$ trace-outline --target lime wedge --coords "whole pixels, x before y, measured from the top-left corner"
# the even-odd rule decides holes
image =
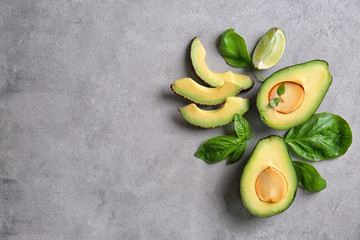
[[[257,44],[254,51],[252,60],[254,67],[260,70],[263,69],[268,69],[276,65],[280,60],[284,52],[286,43],[285,36],[281,29],[276,27],[269,30],[260,40]]]

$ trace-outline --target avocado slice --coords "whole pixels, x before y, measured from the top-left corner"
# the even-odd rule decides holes
[[[280,213],[286,210],[292,203],[296,194],[297,188],[297,180],[296,173],[284,142],[282,138],[278,136],[270,136],[260,140],[257,144],[243,171],[240,184],[240,191],[244,205],[253,215],[261,217],[269,217]]]
[[[235,96],[242,90],[242,87],[231,82],[227,81],[220,87],[215,88],[211,88],[205,87],[197,83],[190,78],[183,78],[176,81],[171,85],[171,88],[175,93],[196,103],[206,105],[216,105],[222,103],[226,100],[226,97]]]
[[[193,103],[179,109],[182,116],[190,123],[196,126],[207,128],[214,128],[220,126],[226,125],[234,120],[234,115],[237,113],[242,115],[249,110],[250,106],[250,100],[245,98],[237,97],[227,97],[225,102],[221,108],[214,110],[203,110],[199,108]]]
[[[227,71],[223,73],[218,73],[211,70],[208,67],[205,60],[206,56],[206,52],[198,37],[195,37],[191,45],[191,61],[197,75],[204,81],[208,84],[214,87],[220,87],[226,82],[224,81],[229,81],[234,83],[240,86],[244,89],[248,89],[252,87],[254,83],[252,79],[248,75],[243,75],[235,74],[230,71]]]
[[[276,72],[266,79],[260,88],[257,97],[257,106],[261,119],[269,126],[275,129],[286,130],[301,124],[311,117],[319,107],[332,82],[332,77],[329,72],[327,62],[320,60],[314,60],[308,62],[288,67]],[[274,108],[270,104],[271,98],[278,98],[277,89],[283,84],[285,87],[285,92],[282,96],[278,106]]]

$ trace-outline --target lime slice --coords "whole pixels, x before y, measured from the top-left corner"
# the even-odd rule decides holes
[[[276,27],[269,30],[260,40],[257,44],[254,51],[252,60],[254,67],[260,70],[263,69],[268,69],[276,65],[280,60],[284,52],[286,43],[285,36],[281,29]]]

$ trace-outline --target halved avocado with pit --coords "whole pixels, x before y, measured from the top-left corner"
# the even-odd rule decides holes
[[[282,138],[278,136],[269,136],[269,137],[261,139],[257,144],[251,156],[245,166],[243,173],[241,177],[240,188],[241,195],[244,205],[253,215],[261,217],[269,217],[280,213],[286,210],[292,203],[296,194],[297,188],[297,176],[285,144]]]
[[[300,64],[285,68],[276,72],[266,79],[260,88],[257,97],[257,106],[261,119],[269,126],[275,129],[286,130],[301,124],[311,117],[319,107],[332,82],[332,77],[329,72],[327,62],[320,60],[316,60]],[[276,107],[272,107],[269,102],[273,99],[280,99],[279,103]],[[280,97],[277,90],[282,84],[285,89],[285,93]]]
[[[231,82],[227,81],[220,87],[214,88],[205,87],[197,83],[190,78],[183,78],[176,81],[170,86],[175,93],[196,103],[206,105],[215,105],[223,103],[227,97],[236,96],[242,89],[242,87]]]
[[[226,82],[224,81],[229,81],[234,83],[240,86],[244,89],[248,89],[252,87],[254,83],[250,77],[246,75],[235,74],[230,71],[227,71],[223,73],[218,73],[211,70],[208,67],[205,60],[206,56],[206,52],[198,37],[196,37],[193,41],[191,45],[191,61],[197,75],[204,81],[208,84],[214,87],[220,87]]]
[[[204,110],[199,108],[193,103],[179,109],[182,116],[190,123],[196,126],[207,128],[214,128],[220,126],[226,125],[234,120],[234,115],[237,113],[242,115],[248,111],[250,107],[250,100],[245,98],[237,97],[227,97],[225,102],[223,106],[218,109],[214,110]]]

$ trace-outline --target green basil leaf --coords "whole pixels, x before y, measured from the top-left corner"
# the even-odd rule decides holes
[[[323,179],[315,168],[315,167],[309,164],[309,163],[298,161],[293,161],[293,164],[297,175],[298,181],[298,186],[301,188],[310,192],[318,192],[326,188],[326,180]]]
[[[280,98],[274,98],[270,100],[270,105],[272,108],[276,108],[280,102]]]
[[[221,161],[230,157],[237,148],[238,144],[239,146],[240,139],[236,137],[232,136],[222,136],[218,137],[215,137],[208,140],[203,144],[200,147],[195,154],[195,156],[203,160],[207,163],[212,164],[210,163],[215,163]]]
[[[235,131],[237,135],[241,140],[246,138],[250,136],[250,127],[248,121],[243,117],[238,114],[235,114],[234,119],[234,123]]]
[[[249,66],[252,67],[252,62],[246,46],[245,40],[232,29],[227,29],[221,36],[220,48],[220,53],[227,63],[235,67],[245,67]]]
[[[303,124],[289,130],[286,136],[285,141],[297,154],[306,159],[312,161],[316,161],[332,159],[343,155],[351,145],[352,141],[352,133],[350,127],[346,121],[342,118],[340,116],[329,113],[320,113],[314,115],[307,121]]]
[[[285,92],[285,86],[283,82],[278,88],[277,90],[277,94],[280,96],[282,96]]]
[[[230,160],[228,160],[226,165],[229,165],[235,163],[240,160],[240,159],[243,155],[245,153],[246,147],[246,141],[242,141],[238,146],[234,153],[233,154],[229,159]]]

